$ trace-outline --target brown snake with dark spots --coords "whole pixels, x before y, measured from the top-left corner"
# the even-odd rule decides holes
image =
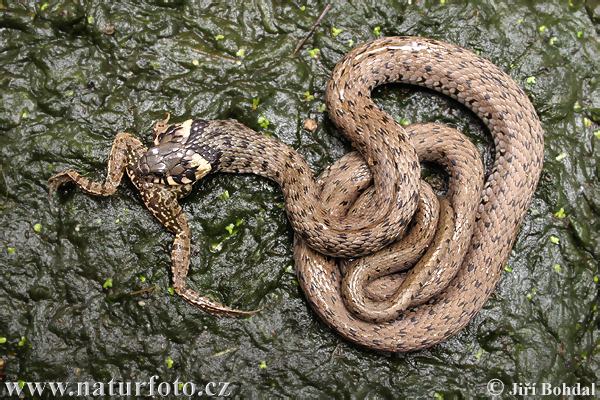
[[[194,183],[210,172],[254,173],[276,181],[282,188],[289,220],[296,233],[294,253],[299,282],[314,309],[327,324],[353,343],[384,351],[410,351],[432,346],[463,328],[483,305],[496,286],[537,183],[541,170],[543,153],[543,131],[532,104],[513,80],[490,62],[454,45],[416,37],[392,37],[375,40],[355,48],[335,67],[325,95],[331,119],[350,140],[357,151],[341,158],[316,181],[304,158],[282,142],[259,134],[235,121],[191,120],[168,126],[166,120],[156,124],[154,146],[148,149],[127,132],[118,135],[111,152],[108,177],[104,183],[92,182],[70,169],[50,178],[51,192],[66,182],[74,182],[89,194],[112,195],[126,170],[152,214],[175,235],[172,257],[174,288],[185,299],[211,313],[236,316],[253,313],[232,309],[188,289],[184,281],[188,271],[191,233],[178,199],[189,193]],[[375,86],[396,81],[429,88],[454,98],[476,113],[487,124],[495,143],[495,162],[484,183],[481,159],[474,146],[454,129],[435,124],[412,125],[407,131],[374,104],[369,95]],[[438,200],[429,186],[420,179],[419,160],[441,163],[450,175],[448,194]],[[347,258],[365,256],[338,264],[330,256]]]

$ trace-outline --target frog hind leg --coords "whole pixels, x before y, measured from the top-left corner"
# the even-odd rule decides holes
[[[249,311],[234,309],[201,295],[187,286],[186,279],[189,270],[191,242],[191,232],[185,215],[177,200],[177,191],[167,189],[163,186],[151,183],[145,183],[141,190],[142,198],[146,206],[162,225],[175,235],[171,253],[173,281],[173,287],[176,293],[195,306],[208,313],[221,316],[242,317],[250,316],[261,310]]]
[[[108,164],[108,173],[105,182],[97,182],[89,179],[72,169],[64,170],[48,179],[50,197],[55,192],[63,185],[72,182],[85,192],[91,195],[102,196],[109,196],[115,193],[120,183],[124,173],[127,167],[132,165],[147,150],[140,141],[129,133],[121,132],[116,137],[112,146]]]

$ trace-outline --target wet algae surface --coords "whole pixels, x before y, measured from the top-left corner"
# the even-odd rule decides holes
[[[598,309],[600,242],[600,135],[599,40],[600,4],[593,1],[392,1],[336,2],[296,57],[291,54],[325,7],[324,2],[227,2],[156,0],[141,2],[63,1],[0,1],[0,334],[0,351],[6,381],[145,381],[155,374],[162,381],[230,381],[232,396],[243,398],[462,398],[487,397],[486,382],[497,377],[509,387],[514,383],[591,384],[600,380],[600,321]],[[336,62],[356,44],[380,35],[419,35],[455,43],[491,59],[524,87],[539,114],[546,133],[545,163],[541,181],[498,288],[484,308],[462,333],[431,349],[409,354],[379,354],[349,345],[316,318],[299,289],[293,270],[291,229],[282,208],[283,197],[276,185],[255,176],[216,175],[203,180],[183,203],[193,231],[193,257],[189,280],[194,288],[235,307],[263,310],[250,319],[216,318],[201,312],[171,293],[168,252],[173,239],[143,207],[132,185],[126,181],[111,198],[93,198],[73,189],[55,198],[54,209],[49,206],[46,181],[54,173],[71,166],[92,178],[103,179],[110,145],[118,131],[130,131],[149,144],[153,122],[169,111],[175,120],[234,118],[264,134],[273,135],[301,152],[317,173],[351,148],[329,121],[323,104],[325,84]],[[492,144],[487,131],[475,116],[455,102],[426,91],[393,85],[376,90],[377,103],[403,123],[438,121],[455,126],[476,141],[489,166]],[[316,119],[319,127],[313,134],[302,129],[305,118]]]

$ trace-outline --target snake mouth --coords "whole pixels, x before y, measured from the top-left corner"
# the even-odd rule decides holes
[[[147,175],[143,175],[142,178],[145,181],[151,183],[160,184],[168,186],[184,185],[193,183],[194,181],[185,176],[177,175],[167,175],[149,174]]]
[[[144,181],[168,186],[187,185],[191,184],[200,179],[210,172],[212,167],[208,160],[203,157],[198,151],[178,142],[166,142],[150,148],[139,158],[136,168],[138,176]]]
[[[207,172],[205,173],[200,173],[194,168],[190,168],[179,174],[173,174],[152,172],[139,174],[141,179],[146,182],[165,185],[170,186],[187,185],[191,184],[205,176]]]
[[[157,162],[151,163],[147,156],[142,157],[137,167],[138,175],[142,180],[146,182],[170,186],[185,185],[192,184],[207,175],[213,169],[208,161],[195,152],[189,159],[183,158],[176,163],[168,166],[163,162]]]

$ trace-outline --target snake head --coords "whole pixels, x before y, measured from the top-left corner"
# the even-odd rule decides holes
[[[210,172],[212,168],[210,162],[201,155],[201,148],[195,145],[192,133],[198,132],[198,123],[190,119],[180,124],[175,124],[163,129],[155,139],[155,146],[151,147],[138,161],[136,170],[142,180],[155,183],[160,183],[168,186],[189,185],[200,179]]]
[[[142,180],[155,183],[160,183],[170,186],[191,184],[208,174],[212,168],[209,162],[199,154],[192,150],[183,148],[176,143],[169,142],[156,146],[150,148],[139,160],[137,166],[137,170]]]

